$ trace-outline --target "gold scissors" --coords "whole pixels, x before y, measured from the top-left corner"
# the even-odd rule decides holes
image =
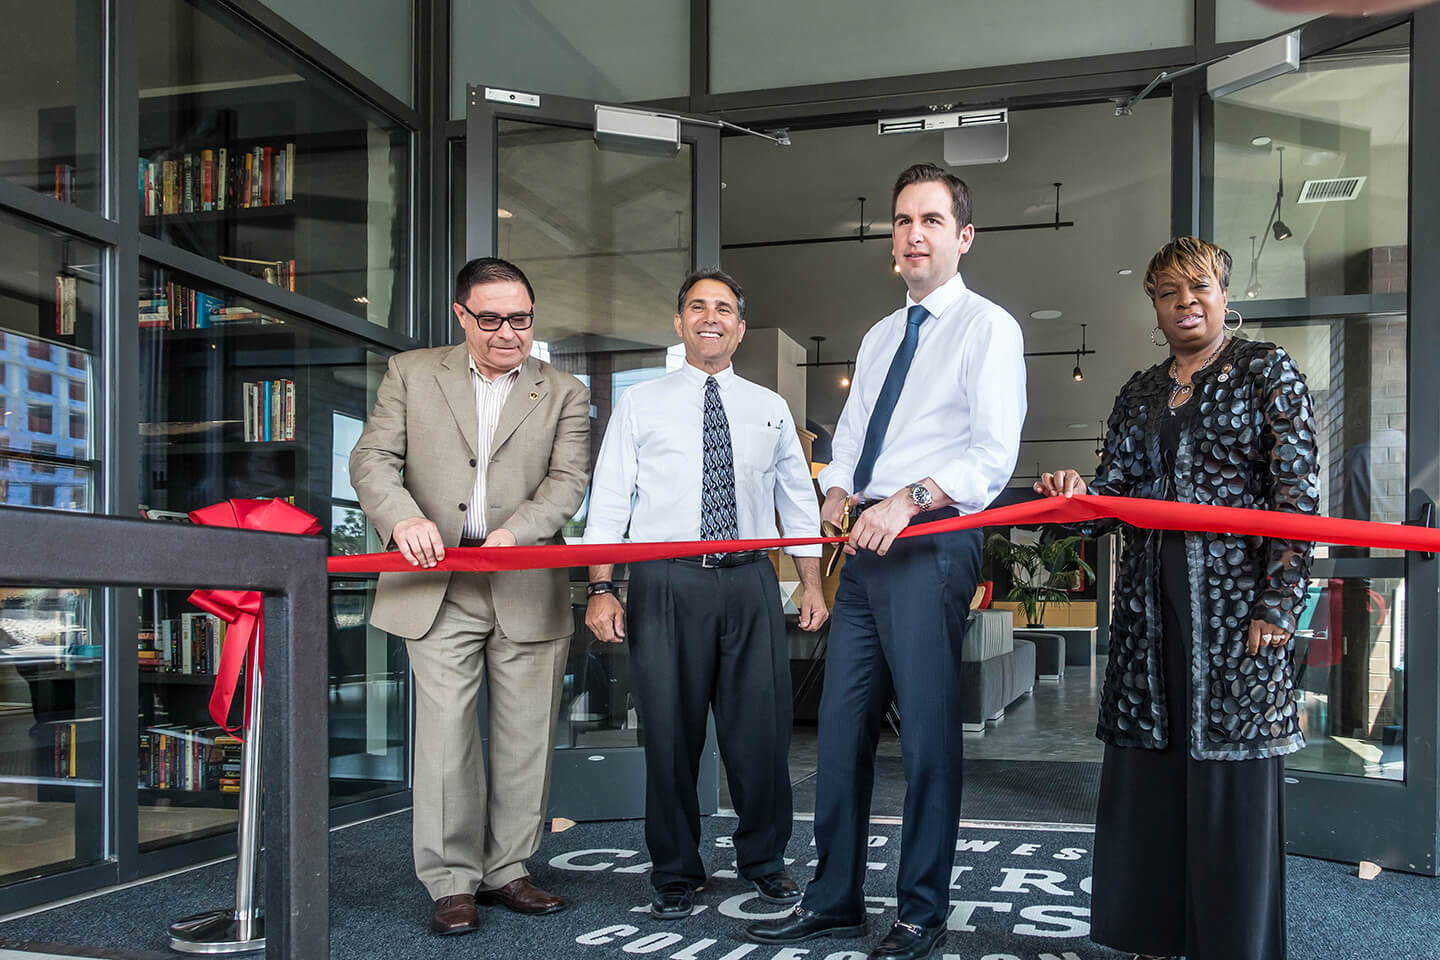
[[[851,523],[851,513],[848,501],[842,515],[842,520],[838,526],[830,521],[822,521],[822,534],[827,537],[848,537]],[[842,555],[845,544],[834,544],[834,550],[826,564],[824,574],[827,578],[833,575]]]

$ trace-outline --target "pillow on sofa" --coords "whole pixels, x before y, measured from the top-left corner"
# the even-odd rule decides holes
[[[970,609],[975,610],[979,610],[988,609],[992,598],[993,586],[993,581],[987,580],[979,583],[970,605]]]

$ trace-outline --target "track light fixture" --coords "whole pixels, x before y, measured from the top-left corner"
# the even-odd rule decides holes
[[[1277,190],[1274,214],[1273,235],[1277,242],[1290,238],[1293,234],[1290,228],[1280,219],[1281,207],[1284,193],[1283,182],[1283,156],[1284,146],[1276,147],[1279,155],[1279,175],[1277,183]]]
[[[1263,290],[1258,278],[1258,254],[1256,248],[1256,236],[1251,234],[1252,256],[1248,283],[1244,295],[1249,299],[1256,299]]]
[[[1076,363],[1072,372],[1073,381],[1080,382],[1084,381],[1084,374],[1080,365],[1080,359],[1085,350],[1085,332],[1086,324],[1082,322],[1082,347],[1075,353]]]

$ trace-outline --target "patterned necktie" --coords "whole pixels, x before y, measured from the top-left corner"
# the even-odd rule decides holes
[[[703,412],[703,461],[701,515],[701,540],[738,540],[738,530],[732,443],[731,436],[717,381],[712,375],[706,379]]]
[[[874,407],[870,415],[861,452],[854,469],[852,494],[861,494],[872,478],[873,470],[917,347],[920,327],[929,314],[925,307],[917,304],[909,308],[904,335],[890,366]]]

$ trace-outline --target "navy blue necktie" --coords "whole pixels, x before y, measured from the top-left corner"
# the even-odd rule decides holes
[[[861,494],[872,478],[873,470],[917,347],[920,328],[929,314],[924,306],[917,304],[909,307],[904,335],[890,366],[867,425],[863,446],[854,470],[852,493]]]
[[[735,482],[731,436],[717,381],[713,376],[706,378],[702,422],[702,473],[701,540],[738,540],[738,530]]]

